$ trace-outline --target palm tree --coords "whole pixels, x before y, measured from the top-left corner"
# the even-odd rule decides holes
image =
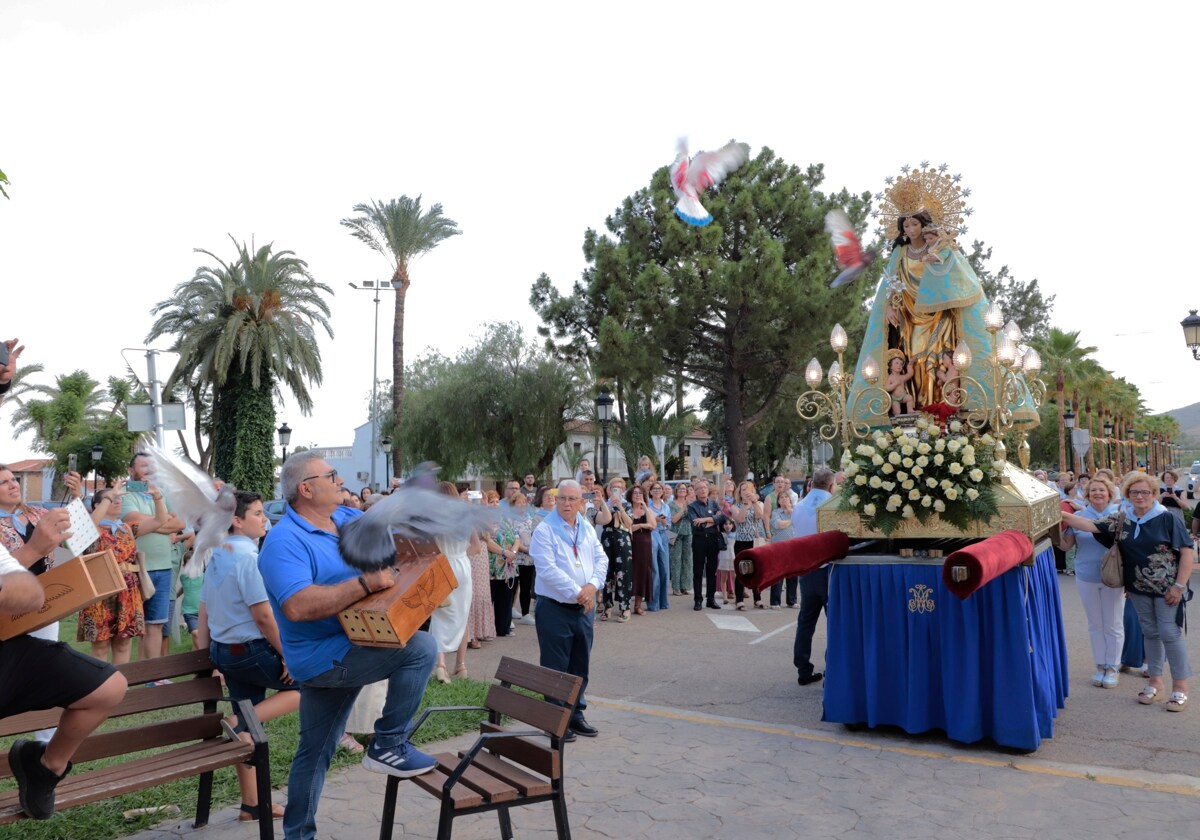
[[[49,451],[51,444],[68,435],[80,433],[91,423],[99,422],[107,414],[101,406],[105,398],[105,393],[98,382],[82,369],[68,374],[57,376],[54,385],[36,385],[23,383],[23,397],[12,417],[14,438],[31,431],[35,438],[33,445],[38,451]],[[37,399],[28,394],[39,394]]]
[[[172,349],[182,357],[166,389],[182,384],[194,400],[201,397],[206,382],[213,391],[213,432],[215,473],[242,489],[271,494],[274,483],[275,398],[286,385],[304,414],[311,413],[312,400],[307,387],[323,380],[315,327],[320,326],[332,338],[326,295],[333,290],[312,278],[306,263],[290,251],[273,252],[271,243],[256,250],[234,240],[238,255],[228,264],[209,251],[196,249],[217,264],[198,268],[192,279],[176,286],[172,297],[155,305],[151,313],[159,316],[146,340],[150,342],[166,334],[176,337]]]
[[[395,295],[395,309],[393,331],[392,413],[395,431],[399,433],[403,423],[404,369],[403,341],[406,294],[410,284],[409,262],[435,248],[443,240],[461,233],[455,221],[442,215],[442,204],[436,203],[423,214],[420,195],[415,199],[403,196],[385,203],[373,200],[368,204],[358,204],[353,209],[357,216],[340,220],[341,224],[348,228],[352,235],[383,256],[393,266],[392,285]],[[403,446],[395,446],[392,454],[394,475],[401,475],[403,466]]]
[[[1065,431],[1064,413],[1066,382],[1074,375],[1077,365],[1087,356],[1097,351],[1096,347],[1079,347],[1079,331],[1068,332],[1052,327],[1046,335],[1037,337],[1031,341],[1041,355],[1043,365],[1042,370],[1044,375],[1053,375],[1058,409],[1059,465],[1060,472],[1068,469],[1068,450]]]

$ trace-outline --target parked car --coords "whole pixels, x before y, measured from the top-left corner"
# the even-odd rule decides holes
[[[286,501],[281,499],[276,499],[264,503],[264,510],[270,523],[274,526],[285,515],[286,509]]]
[[[1200,479],[1200,461],[1194,461],[1188,471],[1186,479],[1186,497],[1193,500],[1194,496],[1195,486]]]
[[[801,479],[792,479],[790,482],[792,490],[796,493],[797,497],[802,497],[804,490],[805,480]],[[773,490],[773,482],[764,485],[759,488],[759,495],[760,501],[765,501],[767,497]]]

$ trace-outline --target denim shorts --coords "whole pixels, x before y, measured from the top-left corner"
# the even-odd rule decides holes
[[[171,586],[173,579],[173,571],[169,569],[148,571],[155,588],[155,593],[153,597],[143,602],[144,615],[146,624],[166,624],[169,616],[170,604],[172,600]]]
[[[265,639],[258,639],[238,645],[230,645],[214,641],[210,646],[210,655],[214,665],[224,676],[230,699],[247,699],[256,704],[264,700],[267,689],[282,690],[295,690],[298,686],[283,683],[281,679],[284,664],[279,655]]]
[[[195,633],[198,623],[198,613],[183,613],[182,617],[189,633]]]

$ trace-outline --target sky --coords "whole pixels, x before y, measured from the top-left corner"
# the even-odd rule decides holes
[[[879,192],[903,164],[946,163],[973,192],[969,236],[993,247],[993,263],[1057,296],[1051,323],[1075,331],[1103,366],[1137,384],[1153,413],[1191,404],[1197,372],[1178,323],[1200,304],[1188,248],[1160,245],[1161,235],[1192,237],[1199,180],[1194,148],[1196,4],[1083,2],[903,6],[895,3],[581,4],[222,2],[27,2],[0,3],[0,167],[10,178],[9,201],[0,198],[0,335],[21,337],[25,363],[42,362],[49,376],[83,368],[102,381],[125,370],[121,349],[144,347],[154,307],[209,260],[194,248],[232,259],[234,239],[293,251],[336,293],[330,302],[335,337],[320,340],[325,382],[312,389],[315,411],[303,417],[289,396],[276,414],[294,430],[292,445],[347,445],[366,414],[372,379],[373,298],[347,284],[388,278],[391,267],[338,223],[360,202],[421,195],[426,206],[438,202],[463,232],[412,264],[406,323],[406,358],[434,349],[451,356],[474,341],[487,321],[518,321],[532,338],[538,320],[528,303],[530,286],[543,271],[565,292],[583,271],[582,237],[673,158],[676,138],[688,135],[693,151],[737,139],[798,165],[825,164],[825,191]],[[379,374],[390,377],[391,298],[380,305]],[[33,456],[30,438],[0,446],[0,461]],[[1164,253],[1182,253],[1182,270],[1167,267]]]

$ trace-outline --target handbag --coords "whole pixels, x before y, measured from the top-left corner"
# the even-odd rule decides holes
[[[139,586],[142,594],[143,601],[147,601],[154,597],[156,588],[145,565],[145,560],[143,552],[138,552],[137,555]]]
[[[1122,510],[1118,512],[1114,530],[1116,536],[1112,546],[1108,548],[1102,558],[1100,566],[1100,575],[1102,584],[1110,588],[1124,588],[1123,563],[1119,548],[1119,542],[1123,535],[1123,528],[1125,520],[1125,512]]]

